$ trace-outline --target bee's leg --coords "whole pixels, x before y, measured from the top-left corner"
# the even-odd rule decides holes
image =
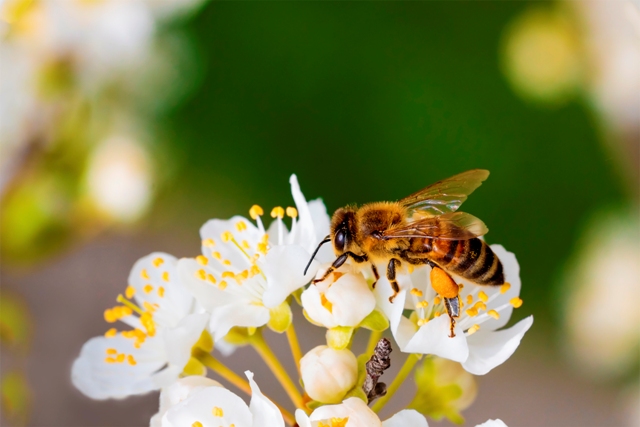
[[[443,298],[448,315],[450,319],[450,333],[449,337],[454,338],[455,336],[454,330],[456,322],[454,318],[458,318],[460,315],[460,303],[459,296],[455,296],[454,298]]]
[[[372,288],[376,289],[375,288],[376,284],[380,277],[378,271],[376,267],[372,262],[371,264],[371,268],[375,278],[375,280],[372,285]]]
[[[357,263],[361,263],[367,261],[368,257],[365,255],[357,255],[351,252],[345,252],[339,256],[325,272],[320,279],[315,279],[311,282],[314,284],[324,281],[331,273],[344,264],[349,257],[353,258]]]
[[[393,301],[399,292],[400,290],[399,286],[396,280],[396,267],[400,267],[401,263],[398,259],[392,258],[389,262],[387,269],[387,277],[393,289],[394,293],[389,299],[390,302],[393,303]]]

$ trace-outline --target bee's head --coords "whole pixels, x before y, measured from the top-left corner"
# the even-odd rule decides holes
[[[355,249],[354,247],[355,243],[354,238],[356,232],[355,227],[355,210],[348,207],[338,209],[334,214],[331,221],[330,236],[336,255],[340,255],[345,252]]]

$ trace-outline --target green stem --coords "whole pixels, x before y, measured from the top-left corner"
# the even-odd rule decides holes
[[[295,384],[267,343],[262,335],[261,331],[257,331],[253,336],[251,340],[251,344],[264,361],[271,370],[284,389],[296,408],[305,409],[305,406],[301,395]]]
[[[422,356],[415,354],[410,354],[405,361],[403,365],[395,378],[387,388],[387,393],[375,402],[371,409],[377,413],[382,409],[404,382]]]
[[[297,335],[294,328],[293,321],[286,331],[286,335],[288,340],[291,351],[298,373],[300,373],[300,359],[302,358],[302,354]]]
[[[373,354],[375,347],[379,341],[382,337],[383,333],[383,331],[375,331],[371,330],[369,339],[365,352],[365,354],[369,355],[373,355]]]

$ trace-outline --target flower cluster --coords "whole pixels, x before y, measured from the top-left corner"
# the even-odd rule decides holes
[[[125,292],[117,297],[118,304],[104,312],[106,322],[125,324],[124,330],[111,329],[86,343],[72,369],[72,379],[77,388],[94,399],[119,398],[161,389],[159,412],[151,420],[151,426],[269,426],[298,425],[302,427],[427,426],[426,416],[463,422],[460,412],[472,403],[477,392],[473,375],[485,374],[509,358],[532,323],[531,316],[504,330],[513,309],[521,306],[519,269],[515,256],[497,244],[491,247],[503,263],[506,283],[499,287],[478,286],[461,279],[458,293],[461,311],[452,336],[444,299],[432,286],[429,266],[397,271],[400,291],[393,303],[388,300],[393,290],[385,277],[375,284],[368,268],[346,262],[315,285],[310,281],[324,276],[334,257],[326,247],[319,251],[305,271],[318,243],[329,233],[329,217],[321,200],[306,201],[294,174],[290,181],[295,206],[273,208],[269,214],[274,220],[267,229],[263,223],[264,209],[254,204],[248,218],[236,216],[228,220],[210,220],[200,231],[202,254],[179,260],[165,253],[154,253],[141,259],[133,266]],[[242,345],[250,345],[263,358],[295,407],[295,412],[265,396],[254,382],[252,372],[245,372],[248,381],[224,365],[223,357]],[[377,415],[418,364],[415,371],[416,395],[408,407],[383,422]],[[293,322],[293,311],[300,307],[307,321],[324,329],[325,339],[304,354],[300,347]],[[266,330],[286,334],[299,376],[298,382],[290,376],[263,337]],[[407,354],[399,373],[388,386],[379,381],[393,358],[394,346]],[[250,405],[206,375],[208,369],[251,397]],[[362,329],[370,330],[366,351],[358,355],[351,350],[354,337]],[[382,336],[387,329],[395,341],[395,346]],[[503,422],[490,420],[482,426],[503,426]],[[213,354],[214,346],[223,356]]]

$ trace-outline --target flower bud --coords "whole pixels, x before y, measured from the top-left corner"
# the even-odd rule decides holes
[[[361,273],[343,273],[337,272],[332,274],[323,282],[309,288],[302,293],[301,300],[308,317],[312,322],[328,328],[333,328],[339,326],[356,327],[374,310],[376,303],[374,295]]]
[[[356,384],[358,371],[357,360],[354,354],[348,350],[335,350],[327,346],[318,346],[307,353],[300,361],[301,376],[307,393],[312,399],[323,403],[336,403],[341,402],[345,395]]]

